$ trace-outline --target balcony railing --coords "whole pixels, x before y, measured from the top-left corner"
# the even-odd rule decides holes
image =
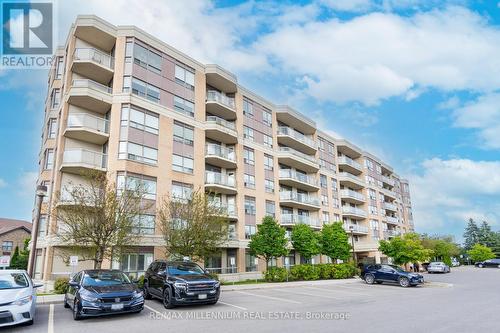
[[[390,216],[386,216],[385,218],[387,222],[394,224],[398,224],[399,222],[398,218],[396,217]]]
[[[80,164],[94,168],[106,168],[107,160],[107,155],[102,153],[97,152],[81,148],[76,148],[74,149],[69,149],[64,151],[63,158],[63,164]]]
[[[318,162],[315,158],[314,156],[308,155],[298,151],[292,148],[288,147],[280,147],[279,150],[280,152],[284,152],[293,154],[294,155],[307,160],[310,162],[317,164]]]
[[[114,58],[111,56],[101,51],[94,48],[76,48],[74,52],[74,60],[91,61],[102,65],[112,70],[114,66]]]
[[[364,183],[364,180],[361,178],[350,173],[346,172],[340,172],[339,175],[339,177],[343,177],[351,179],[358,182]]]
[[[345,164],[349,165],[354,168],[360,170],[362,170],[362,168],[361,164],[360,164],[349,157],[345,156],[340,156],[338,159],[338,164]]]
[[[317,143],[311,138],[297,131],[292,128],[285,126],[282,126],[278,127],[278,135],[284,135],[292,137],[292,138],[305,144],[312,147],[317,148]]]
[[[221,173],[207,171],[205,174],[205,184],[216,185],[220,185],[234,188],[236,185],[236,181],[234,176],[228,177],[228,176]]]
[[[318,186],[318,184],[317,180],[313,177],[299,173],[293,170],[289,169],[281,169],[279,172],[279,177],[282,178],[290,178],[300,182],[308,184],[314,186]]]
[[[386,202],[384,202],[384,209],[391,210],[391,211],[395,211],[397,210],[397,206],[394,204]]]
[[[237,209],[235,204],[230,204],[220,203],[214,202],[213,205],[219,209],[221,210],[221,212],[229,216],[237,216]]]
[[[219,117],[213,116],[207,116],[206,118],[206,122],[209,124],[216,124],[229,129],[234,130],[235,130],[235,124],[234,122],[230,122],[226,120]]]
[[[291,192],[281,192],[280,195],[280,200],[285,201],[293,201],[304,204],[316,206],[319,206],[319,199],[315,197],[306,194]]]
[[[61,190],[59,199],[59,203],[68,204],[80,204],[88,206],[95,206],[97,201],[99,201],[102,197],[102,192],[98,192],[92,193],[92,191],[97,191],[97,189],[88,188],[81,186],[76,186],[72,185],[70,186],[64,186]]]
[[[382,180],[383,182],[392,186],[396,185],[395,184],[395,180],[390,178],[386,176],[382,176]]]
[[[221,93],[216,91],[211,90],[207,92],[207,101],[216,102],[232,109],[236,108],[235,107],[235,102],[234,98],[230,97],[227,96]]]
[[[70,114],[68,117],[68,128],[86,128],[94,130],[98,132],[109,133],[108,124],[108,120],[90,114],[82,113],[76,114]]]
[[[385,230],[384,232],[384,236],[388,237],[392,237],[401,235],[401,232],[397,230]]]
[[[358,192],[348,189],[344,189],[340,191],[341,197],[347,197],[355,199],[362,201],[365,201],[365,196],[362,194]]]
[[[343,206],[342,209],[342,213],[345,214],[351,214],[359,216],[366,217],[367,215],[365,211],[361,209],[355,207],[347,206]]]
[[[206,156],[216,156],[232,161],[236,162],[236,154],[234,150],[226,148],[226,147],[215,144],[207,144],[206,147]]]
[[[344,229],[348,232],[350,232],[352,230],[353,232],[364,233],[368,233],[368,227],[362,226],[355,224],[344,224]]]
[[[314,227],[320,227],[321,223],[319,219],[308,216],[295,214],[282,214],[280,219],[281,223],[281,224],[288,225],[305,224]]]
[[[72,82],[72,87],[79,88],[87,88],[91,89],[96,90],[110,94],[112,93],[112,88],[104,85],[92,80],[86,79],[74,79]]]

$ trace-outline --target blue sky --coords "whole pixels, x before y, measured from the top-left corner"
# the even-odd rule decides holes
[[[315,118],[324,130],[348,139],[386,160],[411,181],[416,231],[461,236],[465,222],[469,217],[489,221],[497,231],[500,226],[500,69],[500,5],[498,1],[368,0],[269,1],[150,1],[146,2],[121,0],[106,2],[96,0],[80,1],[58,1],[57,23],[59,44],[63,44],[69,27],[77,14],[96,14],[115,24],[136,25],[205,63],[217,63],[238,75],[239,82],[276,103],[287,103]],[[42,71],[0,71],[0,97],[4,119],[0,125],[0,141],[4,159],[0,163],[0,216],[30,220],[40,143],[41,122],[46,91],[46,73]]]

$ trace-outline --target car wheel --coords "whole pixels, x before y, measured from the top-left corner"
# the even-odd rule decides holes
[[[64,307],[65,308],[70,308],[69,304],[67,302],[67,298],[65,294],[64,299],[63,303]]]
[[[73,306],[73,319],[76,320],[80,320],[82,318],[81,313],[77,300],[75,300]]]
[[[408,287],[410,284],[409,279],[405,277],[400,277],[399,282],[400,286],[403,287]]]
[[[152,299],[152,297],[150,293],[149,292],[147,284],[144,284],[143,291],[143,295],[144,299],[148,300]]]
[[[365,276],[365,282],[368,284],[373,284],[375,281],[375,279],[373,275],[372,274],[368,274],[366,275]]]
[[[171,290],[168,286],[167,288],[165,288],[163,295],[163,304],[166,309],[170,309],[175,307],[175,305],[173,303]]]
[[[479,264],[478,266],[479,268],[483,268],[483,264]]]
[[[498,265],[498,268],[500,268],[500,265]]]

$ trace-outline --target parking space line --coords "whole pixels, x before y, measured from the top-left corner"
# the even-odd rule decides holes
[[[248,310],[246,309],[248,308],[246,308],[232,304],[224,302],[223,302],[219,300],[218,303],[229,306],[240,309],[244,311]]]
[[[242,291],[237,291],[235,292],[239,293],[255,297],[265,298],[268,299],[275,300],[292,303],[297,304],[303,304],[300,302],[291,300],[277,297],[261,295],[257,294],[250,293]]]
[[[354,295],[365,296],[370,296],[369,294],[365,293],[361,293],[345,290],[333,289],[314,287],[304,287],[304,288],[317,290],[321,291],[336,292],[341,292],[350,294]]]
[[[47,332],[49,333],[53,333],[54,331],[54,304],[50,304],[49,309],[48,321]]]
[[[346,297],[342,298],[333,296],[323,295],[321,295],[305,293],[298,292],[286,290],[287,289],[274,289],[277,291],[281,291],[287,293],[298,295],[308,296],[313,297],[323,298],[340,300],[344,300],[345,298]]]
[[[163,315],[162,313],[151,307],[145,304],[144,303],[144,307],[150,310],[151,311],[152,311],[161,316],[162,315]]]

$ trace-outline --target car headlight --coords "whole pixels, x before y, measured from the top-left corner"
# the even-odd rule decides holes
[[[26,304],[33,300],[33,296],[31,295],[24,297],[17,300],[12,303],[13,305],[17,305],[21,306]]]
[[[96,297],[90,294],[80,294],[81,299],[88,302],[94,303],[99,301],[100,300]]]
[[[181,289],[185,289],[187,288],[187,284],[182,282],[175,282],[174,285],[177,288]]]
[[[143,293],[140,291],[135,291],[133,294],[133,299],[137,299],[143,297]]]
[[[218,280],[216,283],[215,281],[214,288],[219,288],[220,287],[220,283]]]

